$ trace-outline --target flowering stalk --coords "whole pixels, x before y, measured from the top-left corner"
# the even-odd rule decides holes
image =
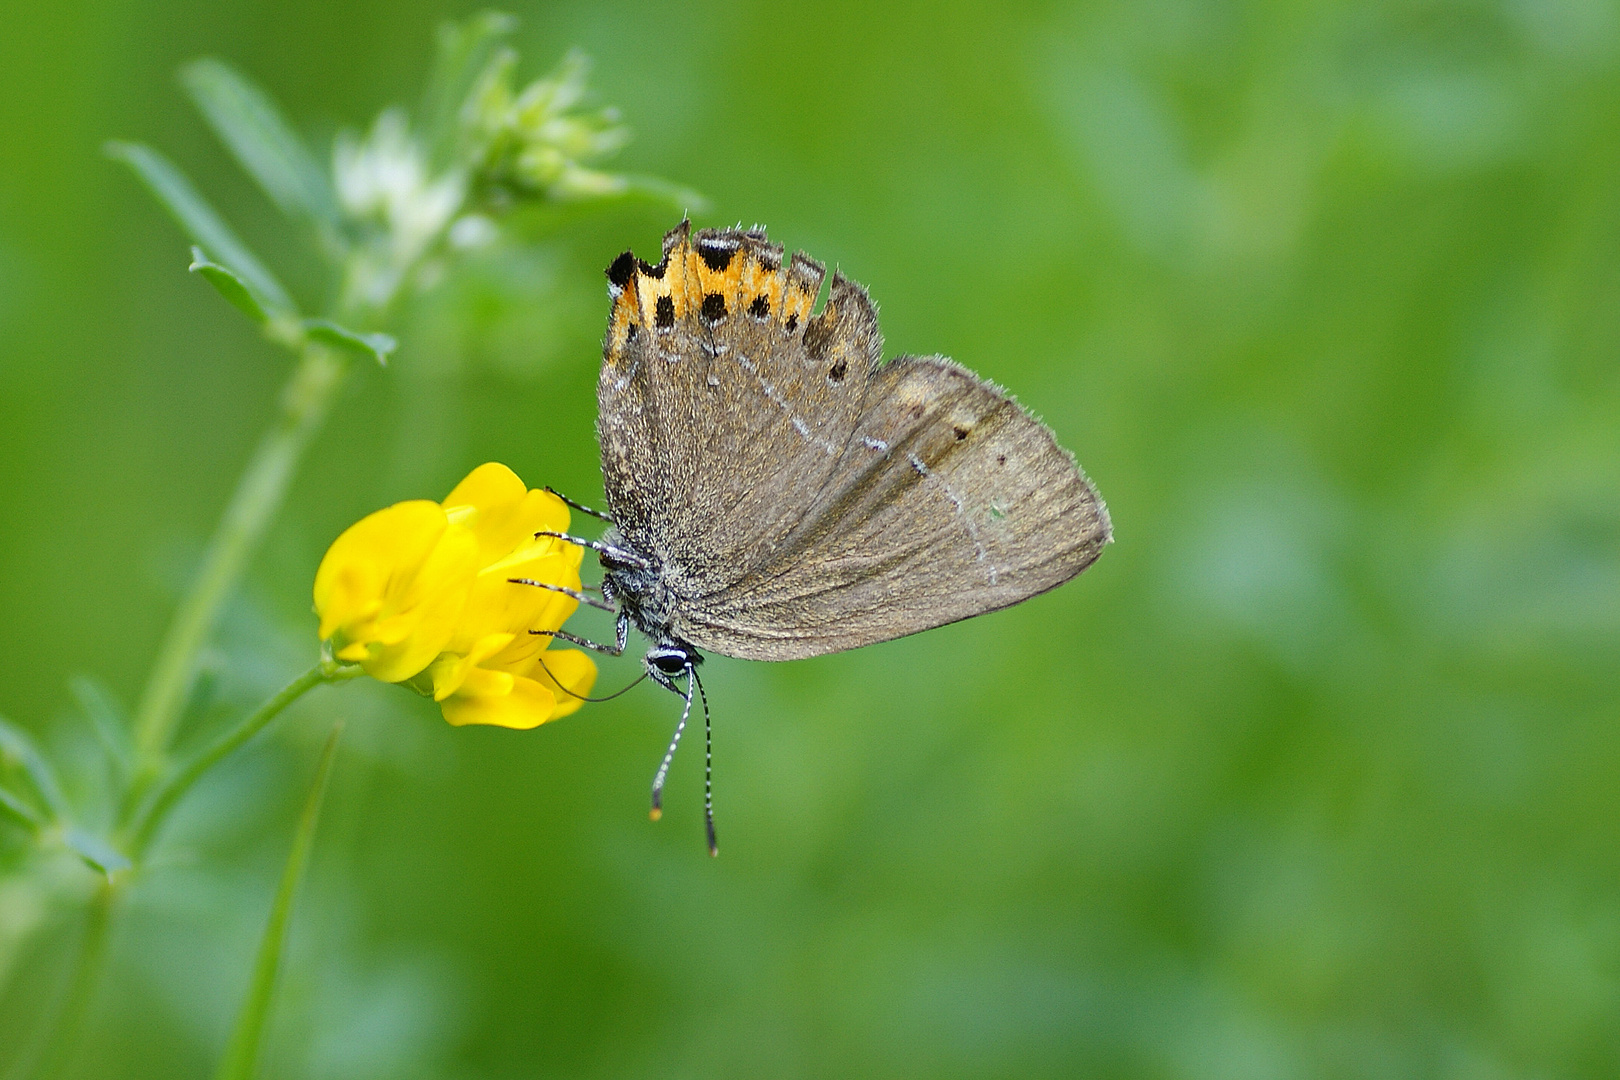
[[[221,62],[206,59],[187,66],[183,80],[216,132],[276,205],[311,228],[334,268],[335,319],[303,319],[289,293],[172,164],[150,148],[118,143],[108,151],[131,166],[197,244],[192,266],[275,341],[293,348],[299,358],[282,398],[281,413],[247,466],[194,579],[163,639],[134,717],[136,766],[125,804],[125,819],[168,767],[168,750],[193,679],[198,656],[226,598],[283,499],[302,454],[323,420],[357,353],[385,360],[393,339],[346,329],[380,322],[408,285],[440,271],[445,260],[496,237],[494,216],[520,201],[579,199],[641,191],[700,202],[693,193],[588,167],[624,144],[628,134],[611,109],[584,111],[586,60],[571,52],[549,76],[515,87],[516,54],[499,43],[514,25],[509,17],[487,12],[463,25],[444,27],[424,128],[415,132],[402,109],[385,109],[364,137],[345,132],[334,143],[331,171],[321,169],[263,92]]]
[[[291,294],[172,163],[148,146],[110,144],[108,154],[129,166],[193,241],[191,268],[296,359],[275,420],[257,446],[159,647],[129,730],[120,719],[102,725],[122,804],[112,841],[73,826],[75,811],[42,787],[33,801],[0,787],[0,811],[24,824],[43,844],[61,842],[102,874],[75,969],[35,1064],[39,1076],[67,1067],[96,985],[111,911],[170,812],[197,780],[313,687],[365,674],[408,685],[434,698],[448,722],[533,727],[578,709],[596,674],[588,656],[548,646],[577,601],[579,552],[533,536],[536,530],[565,528],[567,512],[499,466],[483,466],[429,515],[384,510],[387,525],[426,520],[431,534],[404,532],[402,543],[436,545],[441,532],[460,559],[416,564],[357,525],[364,543],[334,544],[317,585],[325,658],[179,768],[171,762],[171,747],[202,652],[230,592],[285,498],[291,479],[358,356],[385,363],[395,340],[377,331],[400,296],[438,277],[459,254],[498,237],[497,216],[520,202],[645,193],[691,207],[703,201],[688,189],[599,171],[593,163],[621,145],[626,134],[610,110],[582,111],[585,65],[572,53],[552,76],[514,87],[515,54],[500,45],[513,20],[489,12],[443,30],[422,125],[415,130],[400,110],[385,111],[365,137],[340,136],[329,168],[321,166],[265,93],[222,62],[205,59],[186,66],[181,78],[215,133],[274,204],[306,231],[333,273],[331,317],[305,318]],[[390,591],[390,574],[416,579],[422,590]]]

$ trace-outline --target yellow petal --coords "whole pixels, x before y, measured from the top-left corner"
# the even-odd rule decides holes
[[[391,578],[398,574],[413,574],[434,548],[449,524],[441,507],[424,499],[396,504],[367,516],[343,532],[331,545],[318,568],[313,588],[315,608],[321,618],[321,639],[328,639],[339,629],[372,618],[380,609]]]
[[[516,729],[530,729],[544,723],[555,715],[557,703],[550,689],[531,679],[513,678],[510,693],[495,695],[455,694],[441,702],[442,713],[447,722],[457,726],[473,724],[493,725]]]
[[[482,668],[474,668],[468,672],[466,681],[462,684],[461,691],[457,696],[470,699],[491,699],[510,695],[519,681],[518,677],[509,672]]]
[[[500,463],[490,462],[476,468],[456,486],[443,502],[444,509],[466,506],[482,509],[519,502],[527,492],[526,485],[511,469]]]
[[[457,652],[467,652],[485,635],[498,632],[525,633],[532,629],[557,629],[579,604],[566,594],[512,580],[519,578],[576,589],[580,586],[576,559],[562,552],[520,561],[508,561],[484,569],[477,577],[460,618],[456,634],[445,648]],[[538,637],[526,654],[531,656],[547,643]]]
[[[379,621],[370,659],[361,662],[367,673],[384,682],[397,682],[413,677],[429,665],[455,634],[460,615],[475,578],[477,558],[477,543],[466,529],[450,524],[429,556],[403,584],[396,581],[385,602],[385,609],[402,608],[396,617]]]
[[[470,652],[464,655],[453,652],[442,653],[432,664],[430,668],[434,699],[440,701],[458,691],[473,670],[498,653],[510,643],[514,635],[507,633],[490,634],[478,641]]]
[[[549,492],[528,491],[513,500],[479,506],[467,522],[479,538],[482,563],[487,565],[513,557],[527,558],[566,548],[578,550],[577,546],[554,537],[536,537],[540,531],[565,532],[569,525],[569,515],[565,504]]]
[[[552,492],[541,490],[530,490],[515,510],[516,528],[531,538],[537,531],[567,532],[570,522],[570,513],[566,504]],[[575,546],[554,538],[543,538],[553,545],[577,549]]]

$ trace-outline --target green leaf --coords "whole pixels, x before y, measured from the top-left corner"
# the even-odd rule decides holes
[[[48,760],[28,733],[6,720],[0,718],[0,752],[14,759],[22,768],[53,818],[60,819],[66,816],[67,804],[54,772]]]
[[[246,1000],[237,1020],[216,1075],[216,1080],[251,1080],[256,1073],[263,1034],[273,1002],[281,958],[294,901],[300,881],[306,867],[343,723],[338,721],[324,747],[315,779],[306,799],[256,960]]]
[[[98,680],[90,676],[78,675],[69,679],[69,686],[83,714],[90,722],[100,742],[121,777],[127,778],[133,769],[134,751],[127,715],[110,690]]]
[[[437,54],[422,109],[422,123],[431,162],[439,169],[445,168],[456,151],[461,129],[461,112],[468,95],[496,55],[499,44],[516,26],[516,18],[504,13],[485,10],[462,23],[444,23],[439,27]]]
[[[232,270],[236,276],[250,287],[273,319],[294,314],[295,306],[286,290],[231,230],[179,169],[158,152],[142,144],[114,142],[104,148],[109,157],[127,164],[175,219],[190,238]]]
[[[132,865],[130,859],[115,848],[105,839],[75,827],[64,830],[63,839],[65,844],[95,870],[110,878],[116,872],[127,869]]]
[[[378,332],[368,333],[357,332],[325,319],[306,319],[303,324],[306,333],[309,337],[375,359],[381,366],[386,366],[388,357],[397,347],[397,341],[390,335]]]
[[[268,323],[270,317],[252,290],[240,276],[225,266],[210,260],[201,248],[194,245],[191,250],[193,259],[188,269],[203,276],[225,299],[255,322],[262,326]]]
[[[306,218],[336,235],[340,227],[339,212],[330,181],[302,140],[288,124],[270,97],[243,75],[217,59],[203,58],[183,66],[180,78],[200,111],[239,163],[282,211],[290,216]]]

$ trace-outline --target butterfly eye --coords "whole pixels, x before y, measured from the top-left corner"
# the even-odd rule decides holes
[[[646,659],[663,674],[671,676],[682,674],[688,668],[688,658],[684,653],[671,651],[651,652]]]

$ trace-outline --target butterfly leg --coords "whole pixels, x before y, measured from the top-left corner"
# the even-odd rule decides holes
[[[553,631],[533,630],[528,632],[534,635],[550,637],[563,640],[610,656],[622,656],[628,640],[629,617],[621,612],[616,623],[615,632],[615,645],[606,645],[585,639],[560,630]]]
[[[536,537],[547,536],[560,539],[573,544],[593,550],[622,565],[644,570],[651,568],[649,562],[630,551],[607,543],[579,538],[565,533],[545,530],[535,532]]]
[[[547,485],[544,490],[558,498],[571,508],[603,521],[611,525],[616,524],[611,516],[593,509],[566,496]]]
[[[577,590],[566,587],[525,578],[510,578],[508,583],[527,585],[566,595],[585,605],[604,611],[617,612],[617,607]]]

